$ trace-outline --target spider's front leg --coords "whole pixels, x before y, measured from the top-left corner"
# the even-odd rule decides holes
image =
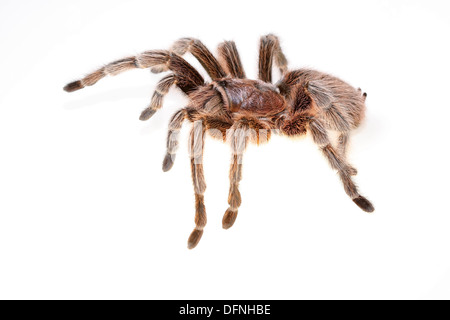
[[[204,193],[206,188],[206,184],[203,171],[203,155],[205,131],[202,121],[194,121],[190,135],[190,143],[189,145],[191,161],[191,170],[195,194],[195,207],[196,211],[195,218],[195,227],[188,240],[188,248],[191,249],[195,248],[199,242],[203,234],[203,230],[207,222],[206,212],[204,202]]]
[[[345,159],[332,145],[330,141],[326,130],[321,122],[317,119],[312,119],[309,125],[309,130],[315,143],[318,144],[322,152],[329,162],[332,168],[338,171],[346,193],[361,209],[367,212],[373,212],[374,208],[370,201],[363,196],[359,194],[358,189],[351,177],[354,173],[354,168],[347,163]]]

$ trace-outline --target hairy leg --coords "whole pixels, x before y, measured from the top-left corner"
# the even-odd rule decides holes
[[[241,197],[239,189],[239,184],[242,178],[242,159],[246,146],[248,140],[245,132],[247,128],[243,126],[238,122],[236,122],[229,131],[227,139],[231,139],[230,144],[231,142],[232,155],[229,176],[230,182],[230,186],[228,200],[229,207],[224,214],[222,224],[224,229],[229,229],[235,223],[238,213],[238,209],[241,204]]]
[[[347,161],[347,148],[349,141],[349,132],[341,132],[338,137],[337,146],[336,148],[338,152],[342,158],[343,159]],[[350,165],[349,166],[349,172],[351,176],[357,175],[357,169]]]
[[[283,76],[287,72],[287,60],[284,54],[281,49],[278,37],[272,34],[271,34],[261,37],[260,41],[259,58],[259,65],[258,78],[265,82],[272,83],[272,67],[274,61],[279,70]]]
[[[226,76],[224,69],[226,70],[235,77],[241,78],[245,78],[245,73],[242,66],[237,49],[233,41],[229,41],[223,42],[219,47],[219,55],[222,60],[220,64],[203,43],[199,40],[190,38],[182,38],[175,42],[170,50],[179,55],[183,55],[187,52],[189,52],[200,62],[212,79],[218,79]],[[167,93],[171,86],[177,83],[177,77],[173,74],[162,79],[159,83],[152,98],[150,106],[143,111],[140,118],[142,120],[147,120],[161,107],[164,96]],[[166,68],[160,67],[156,67],[151,70],[154,72],[159,72],[166,71]]]
[[[196,212],[195,217],[195,227],[188,240],[188,248],[191,249],[195,248],[199,242],[203,234],[203,230],[207,221],[206,212],[204,202],[204,194],[206,187],[206,183],[204,177],[202,160],[203,162],[203,154],[205,130],[204,126],[201,121],[195,121],[190,134],[190,146],[191,170],[195,194],[195,208]]]
[[[165,50],[150,50],[142,53],[136,56],[118,60],[108,64],[105,66],[89,74],[83,78],[68,84],[64,88],[65,91],[72,92],[81,89],[87,86],[92,86],[107,75],[116,75],[129,70],[139,68],[143,69],[148,68],[154,68],[173,71],[177,79],[177,85],[181,90],[187,94],[193,91],[197,88],[205,83],[201,75],[185,60],[176,54]]]
[[[174,53],[162,50],[147,51],[137,56],[123,59],[110,63],[79,80],[70,83],[64,87],[64,90],[71,92],[84,88],[86,86],[91,86],[107,75],[115,75],[131,69],[142,68],[151,68],[155,70],[170,70],[174,72],[160,80],[152,97],[150,105],[140,114],[140,120],[148,120],[161,108],[164,97],[172,86],[175,85],[185,93],[188,94],[204,84],[204,80],[197,70],[181,57]]]
[[[225,71],[230,75],[235,78],[239,78],[244,79],[246,78],[245,72],[241,62],[239,54],[234,41],[226,41],[221,43],[218,47],[219,61]]]
[[[144,110],[142,112],[140,116],[140,120],[147,120],[153,116],[162,106],[163,101],[165,96],[168,92],[171,87],[177,83],[177,77],[173,74],[169,74],[169,75],[161,79],[158,83],[152,97],[150,105]]]
[[[190,52],[200,63],[207,72],[210,77],[214,80],[224,78],[226,74],[222,67],[217,60],[213,55],[201,41],[196,39],[190,38],[182,38],[175,42],[172,47],[171,51],[179,55],[183,55],[187,52]]]
[[[374,212],[374,207],[366,198],[359,194],[358,189],[351,177],[352,172],[352,168],[334,147],[332,146],[327,133],[322,123],[318,119],[313,119],[309,124],[309,129],[312,135],[314,142],[319,145],[322,152],[329,162],[333,169],[337,170],[344,187],[344,189],[348,196],[363,210],[367,212]]]
[[[233,226],[237,217],[238,209],[241,204],[241,197],[239,189],[239,183],[242,177],[242,154],[233,154],[230,168],[230,172],[229,176],[230,180],[230,186],[228,199],[229,207],[226,211],[223,218],[222,224],[224,229],[228,229]]]
[[[231,146],[232,154],[229,176],[230,181],[230,185],[228,201],[229,207],[226,211],[223,218],[223,228],[226,229],[230,228],[234,223],[237,217],[238,209],[241,204],[241,197],[239,189],[239,184],[242,178],[242,164],[243,154],[249,142],[257,144],[267,143],[271,138],[270,124],[263,120],[244,116],[243,118],[237,119],[230,129],[227,132],[227,141],[229,141]]]
[[[225,212],[222,223],[224,229],[229,229],[235,222],[238,213],[238,209],[241,204],[241,195],[239,189],[239,184],[242,178],[242,160],[245,149],[249,140],[249,135],[254,134],[246,123],[242,120],[237,120],[228,132],[228,136],[227,138],[231,145],[232,155],[229,176],[230,182],[230,186],[228,200],[229,207]]]
[[[340,133],[339,137],[338,138],[338,150],[340,154],[344,157],[345,157],[347,149],[347,147],[349,139],[349,135],[346,131],[345,133]]]
[[[183,108],[175,113],[171,119],[169,126],[168,134],[167,139],[167,151],[163,163],[163,171],[165,172],[169,171],[172,167],[174,163],[179,143],[179,133],[182,127],[182,125],[187,116],[187,109]]]

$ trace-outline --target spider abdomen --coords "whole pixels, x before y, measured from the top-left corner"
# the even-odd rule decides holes
[[[314,70],[308,69],[299,69],[287,73],[278,83],[277,85],[281,93],[291,101],[295,106],[297,98],[302,106],[305,99],[298,99],[297,92],[303,94],[300,88],[304,86],[309,95],[313,101],[317,115],[324,123],[328,129],[346,132],[359,126],[364,117],[365,111],[365,95],[361,91],[356,89],[344,81],[334,76]]]

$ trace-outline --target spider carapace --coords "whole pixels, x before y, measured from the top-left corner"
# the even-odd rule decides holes
[[[333,169],[337,171],[347,194],[363,211],[372,212],[374,208],[370,201],[360,194],[352,178],[358,172],[346,160],[346,149],[351,131],[359,126],[364,117],[366,94],[336,77],[310,69],[289,70],[277,36],[270,34],[260,38],[258,80],[247,79],[234,41],[225,41],[218,46],[218,60],[198,39],[184,38],[176,41],[170,50],[150,50],[138,55],[115,61],[64,87],[66,91],[71,92],[94,84],[107,75],[116,75],[127,70],[139,68],[149,68],[155,73],[170,71],[157,85],[149,106],[141,113],[140,120],[147,120],[162,107],[163,99],[171,87],[175,86],[185,93],[188,99],[186,107],[178,110],[170,120],[167,141],[167,150],[162,169],[167,172],[173,166],[178,146],[179,132],[184,121],[188,120],[192,125],[189,142],[192,176],[195,194],[195,227],[188,240],[188,248],[193,248],[200,242],[207,219],[204,202],[205,182],[202,163],[205,134],[231,143],[230,186],[228,200],[229,207],[223,216],[223,226],[226,230],[234,224],[241,201],[239,186],[242,176],[242,159],[246,146],[250,143],[260,143],[268,141],[272,133],[293,137],[309,133]],[[212,79],[209,83],[182,57],[187,52],[191,53],[200,63]],[[281,78],[276,84],[272,84],[272,72],[273,64],[280,69]],[[335,142],[330,135],[335,131],[339,134]]]
[[[216,88],[221,94],[223,102],[227,109],[233,113],[239,113],[262,117],[273,116],[287,109],[285,101],[275,86],[267,84],[261,81],[244,79],[224,79],[216,82],[217,84]]]

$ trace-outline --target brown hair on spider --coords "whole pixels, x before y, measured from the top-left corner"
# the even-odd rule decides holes
[[[366,94],[336,77],[310,69],[289,70],[277,36],[270,34],[260,38],[258,80],[247,79],[234,41],[222,42],[218,48],[218,59],[197,39],[183,38],[175,42],[170,50],[152,50],[113,62],[64,87],[66,91],[71,92],[93,85],[107,75],[115,75],[131,69],[148,68],[154,73],[171,72],[159,81],[148,108],[142,111],[140,119],[147,120],[162,107],[164,97],[172,86],[179,88],[188,98],[187,105],[175,113],[170,121],[167,142],[167,152],[163,162],[163,170],[168,171],[173,166],[178,145],[179,132],[185,119],[192,123],[189,142],[192,176],[195,194],[195,228],[188,240],[189,249],[196,247],[202,236],[207,219],[203,196],[206,188],[202,162],[204,141],[206,132],[215,138],[230,142],[232,153],[230,171],[229,207],[223,218],[223,228],[228,229],[234,224],[241,201],[239,186],[242,176],[242,159],[246,146],[250,143],[261,143],[269,140],[272,132],[291,137],[300,136],[309,133],[333,169],[337,171],[347,194],[363,211],[372,212],[374,208],[370,201],[360,194],[352,178],[358,171],[347,162],[346,151],[350,134],[364,119]],[[191,53],[200,63],[212,79],[209,84],[182,56],[187,52]],[[278,67],[282,76],[276,84],[272,84],[272,64]],[[332,142],[329,135],[336,130],[339,134],[337,142]]]

